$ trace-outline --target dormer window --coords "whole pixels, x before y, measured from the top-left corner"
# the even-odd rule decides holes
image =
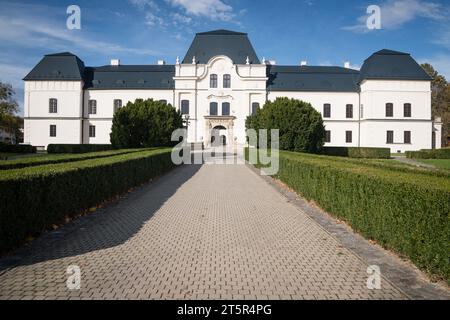
[[[226,73],[223,77],[223,88],[231,88],[231,75],[227,74]]]
[[[58,111],[58,104],[57,99],[51,98],[49,101],[49,113],[54,114],[56,114]]]
[[[217,74],[213,74],[211,75],[210,76],[210,88],[217,88],[218,86],[218,78]]]

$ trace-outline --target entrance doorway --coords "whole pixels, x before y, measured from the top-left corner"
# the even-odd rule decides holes
[[[223,126],[215,126],[211,131],[211,146],[216,147],[222,146],[226,146],[227,144],[227,140],[228,130]]]

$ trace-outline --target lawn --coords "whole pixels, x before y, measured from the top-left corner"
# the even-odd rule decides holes
[[[417,161],[426,164],[432,165],[440,169],[450,170],[450,159],[414,159]]]

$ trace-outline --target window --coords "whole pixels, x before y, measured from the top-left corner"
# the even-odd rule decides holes
[[[325,131],[325,141],[326,143],[330,143],[331,141],[331,131]]]
[[[331,104],[324,104],[324,109],[323,114],[324,118],[330,118],[331,116]]]
[[[91,138],[95,138],[96,136],[96,127],[92,125],[90,126],[89,127],[89,137]]]
[[[226,102],[224,103],[222,103],[222,115],[225,116],[229,116],[230,114],[230,103]]]
[[[407,144],[411,144],[411,131],[405,131],[404,134],[404,143]]]
[[[190,113],[190,108],[189,104],[190,106],[189,100],[182,100],[181,103],[181,111],[182,115],[189,115]]]
[[[118,99],[117,99],[115,100],[114,101],[114,112],[116,113],[122,106],[122,100]]]
[[[49,100],[49,113],[56,113],[58,112],[57,109],[58,102],[57,104],[57,99],[55,99],[53,98]]]
[[[404,117],[411,117],[412,115],[412,108],[410,103],[405,103],[404,106]]]
[[[346,107],[346,118],[353,118],[353,105],[351,104],[347,104]]]
[[[392,131],[387,131],[387,143],[389,144],[393,144],[394,142],[394,132]]]
[[[210,103],[210,115],[213,116],[217,116],[218,114],[218,103],[214,102]]]
[[[226,73],[223,77],[223,88],[231,88],[231,75],[227,74]]]
[[[90,115],[94,115],[97,114],[97,101],[95,100],[89,100],[88,105],[88,111]]]
[[[393,104],[391,103],[387,103],[386,106],[386,117],[393,117]]]
[[[210,88],[217,88],[218,86],[218,76],[216,74],[212,74],[211,76],[210,74]]]
[[[57,130],[56,125],[50,125],[50,137],[56,137],[57,135]]]
[[[165,104],[167,104],[167,100],[160,100],[160,103]]]
[[[346,131],[346,143],[352,143],[352,131]]]
[[[253,104],[252,102],[252,115],[256,115],[257,112],[260,108],[260,104],[258,102],[254,102]]]

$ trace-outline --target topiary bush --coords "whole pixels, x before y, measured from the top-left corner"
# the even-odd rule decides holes
[[[321,150],[325,141],[325,129],[321,114],[317,111],[308,103],[299,100],[286,98],[278,98],[274,101],[268,101],[262,109],[258,110],[256,114],[247,118],[246,125],[247,129],[269,129],[280,129],[280,149],[284,150],[315,153]]]
[[[168,146],[173,146],[174,144],[171,139],[173,131],[183,127],[183,120],[180,112],[170,105],[162,102],[151,99],[146,100],[138,99],[134,102],[129,102],[125,107],[120,109],[114,116],[111,136],[111,143],[118,148],[142,148]]]

